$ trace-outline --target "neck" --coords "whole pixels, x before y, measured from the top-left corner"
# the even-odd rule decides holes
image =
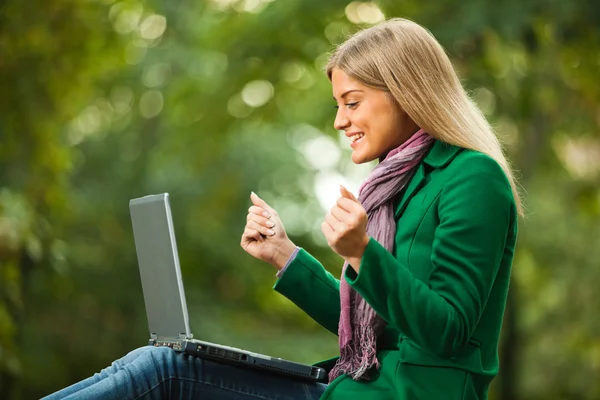
[[[379,157],[379,162],[384,161],[388,156],[392,156],[396,154],[406,147],[410,146],[411,139],[415,138],[420,134],[425,132],[423,129],[416,127],[416,130],[412,133],[404,140],[399,144],[391,148]]]

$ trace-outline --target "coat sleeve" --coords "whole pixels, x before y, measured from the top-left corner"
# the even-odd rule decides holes
[[[290,300],[322,326],[337,335],[340,312],[339,280],[333,277],[322,265],[319,261],[303,249],[300,249],[294,260],[288,265],[286,270],[274,285],[274,289]]]
[[[429,280],[424,282],[415,278],[405,263],[401,262],[372,238],[367,245],[358,274],[351,268],[346,269],[345,279],[373,308],[385,320],[425,350],[444,358],[451,358],[466,346],[477,325],[490,293],[502,260],[509,230],[516,228],[516,210],[511,188],[503,171],[495,161],[483,154],[464,160],[442,190],[438,205],[439,224],[435,231],[432,250]]]

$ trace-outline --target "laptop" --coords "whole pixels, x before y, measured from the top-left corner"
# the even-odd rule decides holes
[[[194,339],[191,331],[177,249],[168,193],[163,193],[130,200],[129,204],[138,261],[150,335],[149,346],[167,346],[178,352],[190,354],[194,356],[261,370],[307,381],[327,382],[327,372],[322,368],[298,363],[247,351],[232,347],[206,342]]]

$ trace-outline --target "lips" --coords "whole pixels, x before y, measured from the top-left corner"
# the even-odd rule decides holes
[[[358,134],[357,134],[350,136],[350,140],[351,140],[350,146],[354,149],[362,142],[365,135],[362,133]]]

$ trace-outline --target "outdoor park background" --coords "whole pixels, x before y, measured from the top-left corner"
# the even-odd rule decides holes
[[[522,219],[501,349],[501,373],[494,383],[490,399],[599,399],[600,391],[600,1],[548,0],[504,1],[466,0],[349,2],[341,0],[153,0],[0,0],[0,399],[35,399],[90,375],[147,341],[148,333],[128,208],[128,199],[153,193],[170,192],[193,332],[195,337],[310,363],[336,354],[338,339],[307,318],[289,302],[271,290],[275,270],[244,253],[239,244],[252,189],[273,205],[280,213],[293,240],[317,256],[335,275],[342,263],[325,245],[319,226],[342,182],[355,191],[372,166],[353,166],[348,143],[332,127],[334,111],[330,85],[322,69],[332,46],[357,29],[391,17],[408,17],[428,27],[448,51],[465,84],[494,126],[518,172],[523,187],[528,218]]]

